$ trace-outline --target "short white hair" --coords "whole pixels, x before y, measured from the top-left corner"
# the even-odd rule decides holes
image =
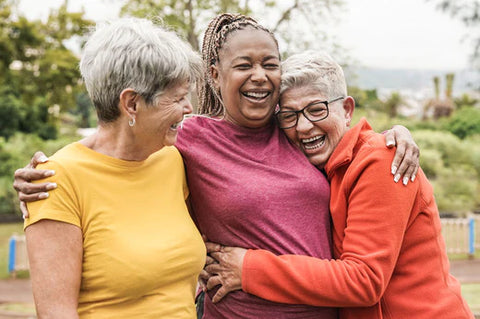
[[[123,18],[110,23],[99,25],[88,40],[84,48],[84,52],[80,62],[80,70],[90,97],[95,105],[99,121],[108,122],[116,120],[120,114],[118,106],[120,94],[125,88],[131,88],[144,98],[147,104],[151,104],[170,86],[187,82],[193,83],[201,79],[203,67],[201,57],[184,41],[179,38],[175,33],[155,24],[148,20],[135,18]]]
[[[329,97],[327,98],[334,98],[347,95],[347,86],[343,70],[337,62],[326,52],[309,50],[302,53],[292,55],[282,63],[282,72],[280,94],[291,88],[297,87],[310,86],[315,88]]]

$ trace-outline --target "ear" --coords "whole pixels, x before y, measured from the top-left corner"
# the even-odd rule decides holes
[[[210,68],[210,73],[212,80],[214,86],[216,90],[219,90],[219,71],[217,65],[211,65]]]
[[[348,96],[344,99],[343,104],[345,115],[346,124],[349,128],[352,120],[353,114],[355,107],[355,101],[353,97],[349,96]]]
[[[123,90],[120,94],[120,98],[119,105],[121,112],[126,114],[128,117],[135,118],[137,113],[137,104],[140,98],[140,97],[137,92],[130,88],[128,88]]]

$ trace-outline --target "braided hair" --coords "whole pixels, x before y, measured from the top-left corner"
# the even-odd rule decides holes
[[[210,22],[204,35],[202,47],[202,54],[205,67],[205,77],[206,81],[199,83],[197,90],[199,94],[199,102],[198,113],[211,116],[218,116],[224,114],[224,106],[219,92],[215,89],[211,73],[210,67],[219,61],[219,51],[225,43],[228,35],[233,32],[238,30],[242,30],[248,27],[264,31],[271,35],[275,42],[278,49],[278,43],[273,33],[269,30],[260,24],[253,18],[238,14],[224,13],[217,16]]]

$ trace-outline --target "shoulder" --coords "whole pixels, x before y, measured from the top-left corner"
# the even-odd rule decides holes
[[[77,142],[66,145],[62,148],[52,155],[47,162],[40,164],[35,168],[40,169],[46,169],[55,170],[56,175],[61,174],[61,173],[70,169],[74,169],[78,167],[77,164],[82,152],[79,150]]]

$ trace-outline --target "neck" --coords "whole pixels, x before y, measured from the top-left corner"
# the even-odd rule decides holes
[[[103,123],[99,125],[96,133],[80,141],[81,144],[99,153],[115,158],[128,161],[142,161],[146,159],[157,150],[153,150],[147,149],[139,138],[134,133],[134,129],[128,125],[128,121],[118,120],[112,123]],[[120,122],[126,122],[122,125]]]

